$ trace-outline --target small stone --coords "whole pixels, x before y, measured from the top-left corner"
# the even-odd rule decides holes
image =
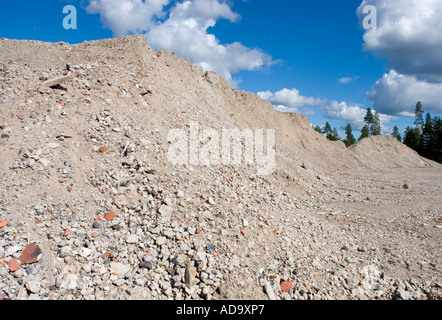
[[[47,146],[51,149],[55,149],[61,147],[61,145],[57,143],[49,143]]]
[[[92,249],[91,249],[84,247],[83,247],[80,252],[80,255],[85,258],[89,256],[92,252]]]
[[[188,259],[188,256],[184,254],[178,254],[175,258],[175,263],[178,265],[184,265],[184,263],[186,263]]]
[[[167,205],[162,205],[159,209],[158,213],[159,212],[160,213],[162,220],[162,222],[166,222],[170,221],[170,218],[172,214],[173,210],[173,208]]]
[[[92,226],[92,227],[96,229],[100,228],[100,224],[96,221],[95,221]]]
[[[126,242],[130,244],[137,243],[138,241],[138,236],[135,234],[131,234],[126,238]]]
[[[36,273],[37,271],[37,269],[31,266],[27,267],[25,270],[27,275],[32,275]]]
[[[132,269],[129,267],[131,266],[120,263],[114,262],[112,262],[110,263],[111,273],[119,276],[123,276]]]
[[[153,268],[153,265],[151,261],[142,261],[141,263],[140,261],[139,267],[142,268],[150,270]]]
[[[8,139],[11,137],[7,134],[2,134],[1,137],[1,139]]]
[[[194,261],[203,261],[206,257],[206,253],[202,251],[198,251],[195,255],[194,259],[196,260]]]
[[[208,253],[209,251],[209,253],[215,251],[215,246],[211,243],[210,243],[206,245],[206,249]]]
[[[159,237],[158,237],[156,241],[156,243],[159,247],[160,246],[166,243],[167,242],[167,238],[165,237],[161,237],[163,236]]]
[[[108,150],[108,148],[103,146],[101,147],[100,147],[98,151],[101,153],[107,152]]]
[[[410,187],[411,186],[407,183],[406,182],[403,186],[404,189],[409,189]]]
[[[185,196],[183,191],[179,190],[176,195],[178,199],[179,198],[184,198],[184,196]]]
[[[59,255],[62,259],[63,258],[70,256],[72,253],[72,248],[69,246],[66,246],[62,247],[59,251]]]
[[[26,289],[31,292],[36,294],[40,292],[41,288],[41,286],[39,282],[35,280],[31,280],[33,281],[27,281],[26,284]]]
[[[196,271],[194,267],[192,267],[188,262],[185,267],[185,284],[189,287],[191,286],[194,278],[195,271]]]
[[[29,244],[22,253],[19,258],[22,265],[23,264],[30,264],[35,263],[39,261],[42,255],[42,252],[40,248],[35,244]]]

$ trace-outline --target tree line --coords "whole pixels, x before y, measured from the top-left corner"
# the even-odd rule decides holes
[[[397,126],[394,126],[391,135],[401,142],[402,142],[412,149],[416,151],[422,156],[435,161],[442,163],[442,119],[438,116],[431,117],[431,113],[427,113],[424,121],[424,110],[421,102],[416,103],[414,127],[408,126],[405,131],[403,140]],[[361,131],[361,136],[356,140],[353,134],[351,125],[347,124],[345,131],[346,135],[345,139],[341,139],[336,128],[332,128],[328,121],[322,128],[316,125],[313,129],[326,136],[326,138],[332,141],[343,141],[347,147],[348,147],[365,138],[382,134],[382,128],[379,113],[371,111],[371,108],[367,108],[367,112],[364,118],[365,124]]]
[[[332,141],[343,141],[347,147],[350,146],[363,139],[370,136],[381,135],[382,128],[381,126],[380,117],[378,113],[371,110],[371,108],[367,108],[367,112],[364,120],[365,124],[361,131],[361,135],[358,140],[354,137],[352,128],[351,124],[347,124],[346,131],[346,139],[341,139],[336,128],[332,128],[328,121],[322,128],[319,126],[314,126],[314,129],[320,133],[326,136],[326,138]],[[394,128],[398,131],[397,127]]]
[[[442,120],[440,116],[436,116],[432,117],[430,113],[427,113],[424,121],[424,111],[421,102],[416,103],[414,127],[408,126],[405,131],[404,144],[416,151],[422,156],[435,161],[442,163]]]

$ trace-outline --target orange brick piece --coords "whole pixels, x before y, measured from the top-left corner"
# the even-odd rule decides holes
[[[104,217],[106,220],[107,221],[112,221],[116,216],[114,212],[115,211],[111,211],[107,212],[104,216]]]
[[[11,259],[8,263],[10,271],[13,272],[17,271],[20,267],[20,263],[17,261],[13,259]]]
[[[29,244],[25,249],[23,252],[19,257],[21,264],[30,264],[38,262],[41,257],[42,253],[41,249],[35,244]]]
[[[291,289],[292,289],[294,285],[293,284],[291,281],[285,281],[287,282],[282,282],[280,283],[281,291],[283,292],[287,292]]]

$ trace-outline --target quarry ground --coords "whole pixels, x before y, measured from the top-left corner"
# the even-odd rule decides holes
[[[144,37],[133,36],[74,45],[0,39],[0,299],[96,300],[101,299],[258,299],[406,299],[441,299],[442,165],[427,160],[391,137],[370,137],[348,149],[340,142],[331,142],[312,129],[307,119],[301,115],[281,113],[255,95],[232,88],[218,75],[206,72],[169,52],[156,52],[148,47]],[[238,165],[172,165],[167,157],[170,144],[168,133],[172,129],[189,130],[190,122],[198,122],[202,129],[276,129],[276,165],[273,174],[262,176],[256,174],[256,166]],[[72,78],[58,85],[44,85],[64,75]]]

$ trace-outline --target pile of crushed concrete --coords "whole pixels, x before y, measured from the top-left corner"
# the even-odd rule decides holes
[[[222,77],[194,65],[168,51],[157,52],[148,47],[143,36],[133,36],[74,45],[0,39],[0,299],[318,299],[440,299],[442,295],[440,276],[442,209],[442,166],[422,157],[390,137],[369,137],[348,150],[342,142],[331,142],[313,130],[306,117],[293,113],[280,113],[256,95],[231,88]],[[228,162],[217,148],[222,146],[222,135],[226,131],[240,133],[232,138],[243,151],[238,163]],[[181,145],[181,161],[177,161],[175,132],[189,140],[196,137],[196,159],[191,149]],[[255,138],[253,158],[247,159],[247,132]],[[257,142],[262,135],[263,147],[266,162],[258,161]]]

